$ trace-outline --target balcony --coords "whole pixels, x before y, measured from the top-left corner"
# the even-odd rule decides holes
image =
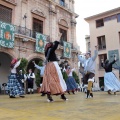
[[[71,10],[67,3],[63,2],[59,0],[51,0],[54,2],[59,6],[63,7],[64,9],[70,12],[73,12],[72,8]]]
[[[98,45],[98,49],[101,50],[105,50],[106,49],[106,45]]]
[[[36,32],[38,31],[31,30],[24,27],[19,26],[15,26],[15,33],[18,34],[24,35],[28,37],[30,37],[36,39]],[[50,36],[46,35],[44,35],[48,37]],[[46,41],[49,42],[49,40]],[[41,32],[41,34],[42,34],[42,33]]]

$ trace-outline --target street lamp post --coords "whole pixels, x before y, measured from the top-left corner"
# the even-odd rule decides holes
[[[24,20],[25,18],[25,35],[26,33],[26,21],[27,17],[26,12],[23,18]]]

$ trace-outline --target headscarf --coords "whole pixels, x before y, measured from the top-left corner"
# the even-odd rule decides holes
[[[46,51],[54,45],[52,44],[54,43],[50,42],[46,44],[45,47],[45,51]]]
[[[107,58],[105,61],[105,65],[106,65],[110,62],[109,61]]]
[[[18,60],[15,58],[11,61],[11,63],[10,67],[13,68],[15,64],[16,64]]]
[[[47,56],[47,51],[48,53],[49,48],[53,47],[53,43],[51,42],[50,42],[46,44],[45,49],[45,56]]]

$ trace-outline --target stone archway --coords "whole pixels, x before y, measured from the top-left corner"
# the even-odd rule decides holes
[[[28,60],[27,71],[30,69],[32,69],[33,73],[35,70],[35,68],[33,63],[31,62],[34,61],[35,61],[36,65],[37,63],[38,65],[39,61],[44,61],[40,58],[32,58],[29,62]]]
[[[40,61],[44,61],[40,58],[31,58],[33,59],[29,60],[27,67],[27,70],[26,70],[28,74],[28,70],[31,69],[32,69],[32,70],[34,73],[35,75],[37,73],[37,69],[35,68],[33,63],[32,62],[32,61],[36,61],[35,62],[37,65]],[[34,89],[38,88],[37,87],[35,83],[35,79],[34,81]],[[27,84],[26,87],[27,89]]]
[[[0,52],[0,85],[4,84],[2,83],[7,83],[8,81],[8,76],[10,73],[10,65],[12,58],[13,57],[9,54],[4,52]]]

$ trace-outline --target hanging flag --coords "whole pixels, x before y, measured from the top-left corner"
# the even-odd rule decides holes
[[[69,58],[71,58],[71,43],[70,43],[63,41],[64,51],[64,55],[63,53],[64,57]]]
[[[114,63],[116,64],[113,64],[113,67],[116,67],[120,65],[119,56],[119,50],[117,48],[116,50],[112,50],[108,51],[108,57],[110,62],[112,62],[114,60],[114,56],[116,56],[116,60],[117,59],[119,60]]]
[[[1,46],[9,48],[13,48],[14,46],[15,32],[15,26],[7,23],[3,22],[0,21],[0,46]]]
[[[39,33],[36,33],[36,51],[39,52],[44,53],[44,49],[46,42],[47,36],[44,35]]]

